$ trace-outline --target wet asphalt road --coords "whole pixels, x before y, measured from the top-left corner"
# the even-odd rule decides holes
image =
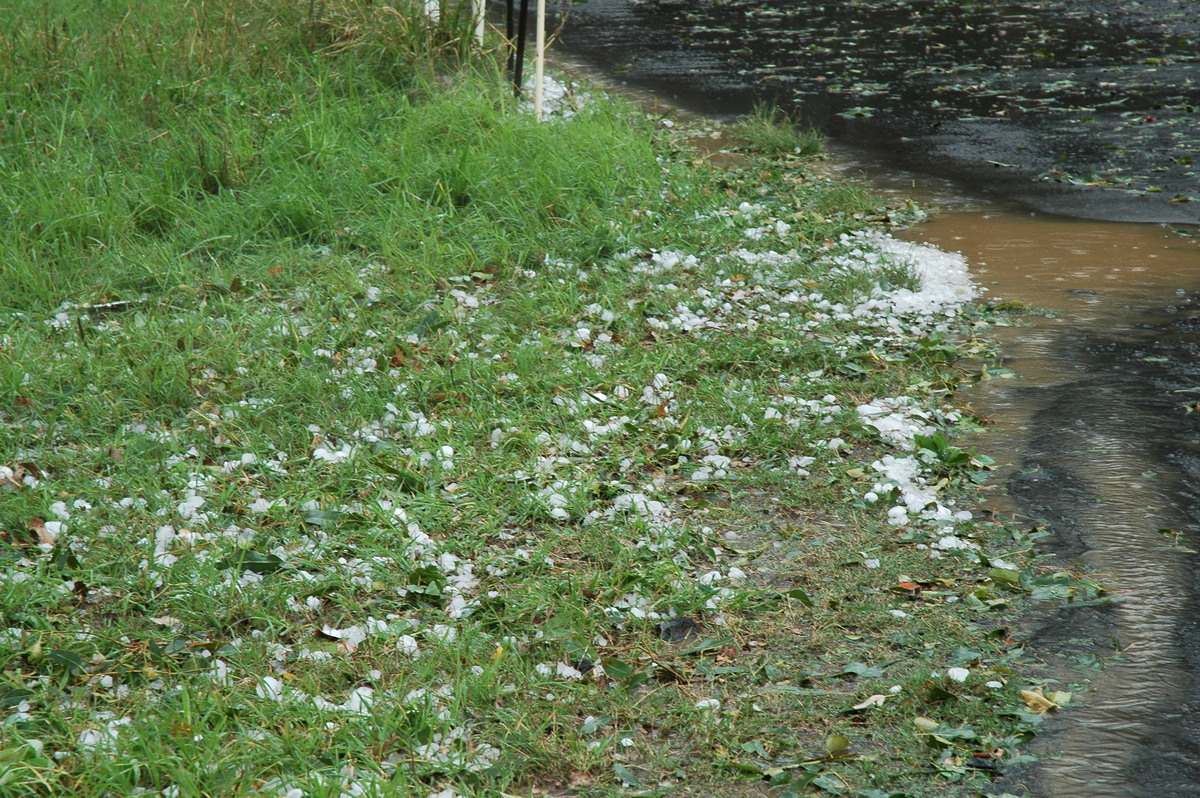
[[[592,0],[569,7],[559,46],[620,81],[664,94],[690,110],[718,114],[743,114],[759,98],[794,110],[838,139],[870,149],[897,165],[954,178],[973,191],[1016,200],[1043,211],[1101,220],[1200,225],[1200,3],[1195,0],[1148,0],[1144,2],[1086,2],[968,3],[945,0],[865,0],[829,4],[798,0]]]

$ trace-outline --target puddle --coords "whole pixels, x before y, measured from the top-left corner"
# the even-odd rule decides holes
[[[1054,655],[1054,676],[1092,680],[1091,689],[1035,748],[1044,758],[1033,775],[1033,795],[1049,798],[1167,798],[1200,795],[1200,726],[1188,712],[1200,705],[1200,638],[1194,621],[1200,592],[1195,549],[1200,547],[1200,414],[1190,406],[1200,400],[1200,243],[1154,226],[1093,223],[997,209],[944,212],[903,236],[965,253],[978,282],[996,299],[1016,299],[1051,312],[1001,333],[1006,363],[1020,378],[985,382],[968,395],[976,411],[992,419],[992,432],[978,440],[980,450],[997,459],[1008,495],[997,498],[996,505],[1047,523],[1059,533],[1052,547],[1099,576],[1121,599],[1103,610],[1089,608],[1048,617],[1033,650]],[[1098,674],[1070,670],[1072,662],[1089,664],[1093,656],[1110,658]]]

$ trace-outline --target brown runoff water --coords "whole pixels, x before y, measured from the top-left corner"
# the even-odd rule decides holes
[[[996,507],[1046,522],[1057,534],[1048,548],[1096,573],[1120,598],[1107,608],[1064,608],[1044,615],[1032,650],[1055,661],[1047,675],[1067,680],[1091,680],[1091,687],[1035,747],[1044,759],[1023,783],[1041,798],[1169,798],[1200,795],[1200,578],[1196,552],[1200,545],[1200,241],[1157,226],[1087,222],[1000,207],[967,207],[951,196],[956,205],[902,235],[964,254],[990,298],[1019,300],[1047,311],[1000,333],[1006,364],[1017,377],[984,382],[969,394],[976,411],[992,419],[991,433],[978,439],[979,447],[1002,465]],[[1070,670],[1071,661],[1090,663],[1096,655],[1106,661],[1094,674]]]

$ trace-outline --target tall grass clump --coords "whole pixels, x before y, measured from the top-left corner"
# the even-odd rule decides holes
[[[0,199],[11,221],[0,235],[8,306],[20,308],[162,288],[213,272],[254,270],[299,245],[386,254],[414,264],[443,260],[447,250],[469,259],[516,263],[572,237],[585,237],[601,250],[611,236],[602,220],[657,171],[647,147],[626,147],[621,123],[598,105],[576,136],[541,128],[513,111],[499,86],[493,58],[469,49],[465,17],[452,3],[435,23],[419,8],[348,3],[231,2],[156,6],[153,14],[137,4],[111,4],[85,15],[73,4],[26,4],[9,18],[0,51],[1,153],[8,178],[0,189]],[[531,221],[547,222],[552,234],[530,239]],[[111,273],[96,266],[116,259],[125,265]]]
[[[809,156],[821,153],[824,146],[824,138],[820,131],[797,122],[792,116],[772,104],[761,102],[755,104],[751,113],[739,118],[735,123],[733,129],[734,134],[753,150],[769,157],[776,157],[794,154]]]

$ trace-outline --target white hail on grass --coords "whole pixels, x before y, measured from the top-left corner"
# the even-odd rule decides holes
[[[703,267],[698,255],[674,251],[630,252],[616,259],[642,278],[662,278],[651,290],[674,296],[671,313],[648,322],[678,335],[705,336],[724,329],[747,329],[771,322],[814,331],[823,320],[857,322],[862,332],[846,335],[837,347],[885,345],[946,327],[960,303],[974,295],[961,257],[873,234],[844,237],[832,260],[837,268],[875,273],[898,264],[908,267],[918,279],[919,289],[875,290],[851,303],[832,303],[810,285],[787,276],[787,269],[800,261],[796,254],[742,249],[716,256],[729,271],[685,296],[682,276]],[[544,450],[533,473],[514,480],[557,521],[568,521],[578,505],[584,524],[621,521],[639,530],[635,548],[657,552],[679,566],[671,585],[681,585],[684,577],[717,589],[707,601],[712,610],[734,592],[723,584],[746,578],[739,568],[693,567],[691,558],[717,559],[713,531],[706,528],[687,549],[679,541],[683,520],[674,516],[669,493],[662,484],[626,485],[607,505],[595,503],[584,466],[602,447],[617,446],[631,420],[619,410],[592,413],[589,408],[637,399],[661,412],[650,424],[678,429],[676,416],[687,417],[671,378],[661,373],[640,388],[617,384],[609,396],[592,390],[554,398],[555,403],[579,416],[584,442],[563,433],[541,432],[536,439]],[[402,508],[380,501],[378,511],[406,534],[404,557],[413,564],[435,566],[446,578],[442,609],[448,623],[424,626],[373,620],[339,629],[323,627],[349,654],[376,636],[407,657],[421,656],[420,636],[431,650],[453,644],[474,608],[475,564],[424,533]],[[337,440],[316,428],[311,460],[336,465],[350,460],[370,443],[408,439],[415,446],[403,454],[452,469],[455,449],[443,440],[453,432],[449,423],[387,404],[387,415]],[[151,552],[143,568],[162,571],[185,556],[212,557],[204,543],[222,540],[244,547],[254,539],[255,531],[232,526],[219,531],[204,510],[216,487],[210,474],[194,473],[183,492],[163,493],[171,511],[190,523],[191,530],[164,524],[141,542]],[[947,527],[970,516],[940,504],[919,458],[887,455],[871,465],[880,477],[868,494],[876,498],[898,488],[900,502],[887,512],[896,524],[931,523]],[[911,450],[913,434],[926,434],[953,417],[904,397],[885,397],[855,408],[863,422],[900,450]],[[795,426],[833,423],[844,410],[836,396],[815,397],[822,372],[797,376],[768,398],[761,420]],[[499,758],[499,749],[469,740],[465,727],[449,725],[448,690],[413,697],[431,702],[446,725],[419,754],[467,770],[481,769]],[[694,428],[691,440],[678,442],[679,464],[693,464],[692,480],[726,479],[735,461],[720,452],[760,422],[746,414],[743,427]],[[398,699],[369,687],[354,688],[342,703],[300,692],[274,676],[262,676],[254,690],[265,701],[299,700],[323,711],[366,716],[381,702]],[[586,318],[561,331],[575,358],[588,357],[597,368],[606,364],[595,348],[618,352],[609,329],[617,314],[594,302],[585,309]],[[789,223],[767,216],[765,206],[745,204],[719,214],[730,221],[752,223],[750,239],[768,244],[791,234]],[[656,620],[674,616],[644,595],[629,592],[605,611],[618,625],[628,617]],[[374,587],[373,569],[396,567],[392,558],[340,558],[328,568],[357,586]],[[342,352],[340,375],[346,378],[376,374],[378,353],[367,347]],[[281,558],[301,553],[319,558],[332,543],[317,529],[304,536],[297,547],[276,549]],[[220,464],[226,474],[256,466],[283,472],[284,453],[265,461],[249,452]],[[105,747],[128,718],[80,733],[79,747]],[[316,652],[270,643],[268,652],[277,675],[285,672],[287,659],[318,656]],[[454,290],[456,314],[480,318],[493,302]],[[124,431],[173,444],[181,434],[179,430],[132,425]],[[537,667],[539,673],[577,681],[584,673],[561,662]],[[213,682],[227,689],[236,686],[226,662],[213,658]],[[974,548],[972,541],[946,533],[932,546],[937,550]],[[817,460],[812,454],[795,453],[787,466],[802,477]],[[320,611],[322,600],[310,595],[302,602],[289,596],[287,606],[294,612]],[[257,589],[263,578],[248,571],[225,581],[248,590]],[[195,446],[169,456],[167,466],[202,459]],[[258,495],[249,508],[259,514],[285,502]],[[497,428],[488,438],[494,448],[522,430]],[[63,525],[73,512],[64,502],[52,502],[50,510]],[[145,497],[109,502],[124,511],[147,506]],[[360,794],[368,788],[348,774],[342,794]],[[487,564],[488,573],[503,574],[518,556]],[[531,336],[527,345],[543,349],[550,337]],[[336,358],[332,349],[315,349],[313,355]],[[288,576],[299,581],[315,577],[296,570]],[[367,287],[369,301],[381,296],[379,289]],[[399,761],[379,763],[386,769],[404,765]],[[278,334],[295,336],[289,323]],[[236,418],[236,409],[228,408],[223,418]],[[15,473],[0,466],[0,479]],[[313,502],[300,509],[321,509]]]
[[[952,667],[947,669],[946,674],[951,680],[961,683],[965,682],[970,674],[969,669],[958,667]]]

